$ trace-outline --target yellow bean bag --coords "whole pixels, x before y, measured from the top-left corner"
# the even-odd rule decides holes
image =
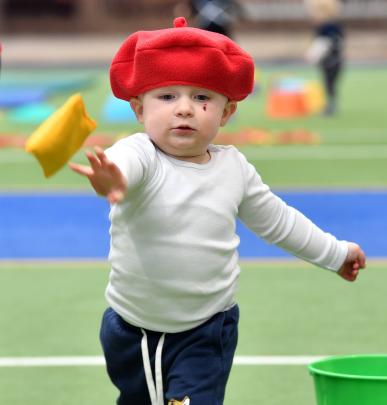
[[[81,147],[84,141],[97,126],[96,122],[88,116],[85,107],[81,94],[78,93],[73,95],[56,111],[37,128],[29,137],[25,145],[25,150],[35,156],[42,167],[46,177],[50,177],[64,166],[69,160]]]

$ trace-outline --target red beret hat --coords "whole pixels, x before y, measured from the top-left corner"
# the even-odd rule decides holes
[[[135,32],[126,39],[114,57],[110,69],[110,79],[113,92],[116,97],[129,101],[133,97],[155,88],[173,85],[189,85],[202,88],[210,89],[226,96],[231,100],[238,101],[244,99],[252,92],[254,79],[254,63],[252,57],[229,38],[223,35],[187,26],[186,21],[182,16],[174,20],[174,28],[149,31],[143,31]]]

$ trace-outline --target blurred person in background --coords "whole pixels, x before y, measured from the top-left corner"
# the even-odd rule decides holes
[[[76,11],[77,7],[77,0],[7,0],[3,0],[2,6],[5,14],[8,16],[29,16],[52,15],[57,15],[65,17],[73,15]]]
[[[215,32],[225,35],[231,38],[233,25],[236,17],[240,12],[240,5],[234,0],[191,0],[187,1],[181,1],[176,5],[174,13],[176,17],[182,15],[186,16],[187,18],[191,17],[195,19],[195,25],[204,30]]]
[[[343,50],[344,36],[344,32],[342,24],[339,20],[340,6],[340,2],[336,0],[305,0],[305,4],[312,21],[314,28],[314,39],[306,54],[306,60],[310,63],[318,66],[322,74],[325,91],[327,99],[327,104],[323,114],[326,116],[333,116],[337,111],[337,92],[338,84],[344,65],[344,54]]]

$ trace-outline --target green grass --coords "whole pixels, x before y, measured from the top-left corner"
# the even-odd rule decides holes
[[[252,147],[245,147],[239,148],[257,169],[264,181],[273,187],[280,188],[296,187],[307,188],[339,188],[343,189],[350,188],[385,188],[387,184],[385,173],[387,168],[387,145],[374,146],[294,146],[260,147],[260,149]]]
[[[0,337],[0,356],[11,355],[19,356],[60,355],[74,355],[99,353],[98,328],[102,312],[105,305],[104,298],[104,291],[108,276],[107,265],[86,265],[82,264],[74,265],[63,264],[49,265],[9,265],[0,263],[1,268],[0,273],[1,287],[0,308],[10,307],[12,314],[11,318],[3,314],[0,318],[0,330],[7,330]],[[12,322],[12,319],[24,320],[21,322]],[[6,286],[18,286],[18,288],[10,288]]]
[[[385,320],[386,296],[381,287],[387,283],[387,263],[371,262],[355,284],[346,283],[335,275],[300,261],[277,263],[245,263],[242,267],[238,297],[241,310],[240,335],[237,355],[323,355],[385,352],[385,339],[387,328]],[[263,179],[273,187],[327,187],[331,188],[360,187],[365,188],[386,187],[387,137],[387,92],[387,71],[383,68],[348,68],[342,82],[339,116],[329,119],[318,117],[290,120],[271,120],[264,114],[264,104],[269,82],[273,76],[283,73],[317,79],[317,74],[312,68],[263,68],[261,93],[240,104],[237,116],[226,129],[234,132],[244,127],[254,127],[277,131],[302,128],[319,133],[322,142],[320,146],[250,146],[240,148],[262,175]],[[101,316],[105,307],[104,292],[108,276],[108,265],[103,263],[0,263],[0,357],[19,356],[101,355],[98,333]],[[92,405],[113,404],[117,393],[110,383],[103,366],[89,367],[62,367],[0,368],[0,404],[13,405]],[[233,366],[225,404],[314,405],[313,382],[305,366]],[[87,182],[66,168],[50,179],[45,179],[36,159],[20,150],[4,149],[0,151],[0,190],[67,190],[88,188]],[[73,75],[86,74],[95,79],[92,87],[81,90],[90,115],[100,121],[97,133],[127,134],[140,129],[138,125],[108,125],[100,120],[101,105],[109,92],[106,69],[75,71],[2,71],[2,80],[67,78]],[[13,124],[4,113],[0,114],[1,133],[29,134],[35,126]],[[59,107],[70,94],[63,93],[49,100]],[[81,152],[73,159],[85,162]]]
[[[334,118],[326,118],[318,116],[312,116],[308,118],[276,120],[268,118],[264,113],[264,108],[270,77],[277,74],[284,74],[316,80],[320,79],[316,71],[305,68],[291,67],[293,68],[274,68],[263,71],[262,78],[263,86],[261,95],[246,101],[246,110],[241,113],[242,121],[254,126],[266,128],[276,131],[285,129],[304,128],[320,133],[323,144],[386,144],[387,124],[387,118],[384,106],[387,101],[387,95],[380,89],[387,84],[387,70],[383,67],[378,68],[362,67],[349,67],[345,72],[341,83],[339,96],[339,114]]]
[[[385,313],[387,298],[380,286],[387,283],[387,263],[371,262],[356,283],[347,283],[334,274],[297,261],[279,263],[246,263],[242,265],[238,298],[241,310],[240,335],[237,355],[322,355],[384,352],[386,332]],[[0,269],[0,305],[3,310],[0,316],[0,336],[0,356],[102,355],[98,340],[98,332],[101,315],[106,305],[103,294],[107,280],[107,265],[103,263],[24,263],[2,263]],[[102,366],[86,367],[62,367],[0,368],[0,402],[9,405],[21,405],[27,402],[31,405],[51,404],[94,405],[113,404],[116,393],[109,381]],[[313,382],[305,366],[240,366],[234,366],[229,384],[226,405],[241,403],[248,405],[264,404],[269,405],[313,405]]]
[[[47,368],[43,367],[41,368],[6,368],[0,369],[0,403],[7,405],[48,405],[115,405],[116,391],[107,380],[106,373],[103,367],[53,367]]]
[[[265,366],[261,367],[257,366],[234,366],[231,373],[226,395],[225,405],[233,405],[237,404],[250,405],[314,405],[314,393],[313,380],[309,375],[306,367],[298,366]]]
[[[387,188],[387,178],[385,174],[387,169],[387,146],[382,145],[377,147],[358,147],[352,148],[341,147],[337,149],[333,147],[309,146],[243,147],[239,148],[247,157],[250,162],[256,166],[264,181],[274,188],[287,188],[291,187],[316,188],[383,188]],[[19,150],[0,150],[0,190],[53,190],[76,189],[89,189],[88,182],[82,177],[75,174],[67,167],[48,179],[44,178],[41,168],[33,157]],[[81,151],[72,160],[79,162],[86,163]],[[316,159],[312,156],[316,151]],[[359,159],[359,155],[365,156]]]
[[[315,69],[306,67],[265,67],[261,69],[260,88],[258,94],[250,97],[239,104],[237,117],[227,126],[231,131],[246,127],[266,128],[273,131],[296,128],[306,128],[320,133],[324,143],[340,144],[362,143],[360,144],[379,143],[386,144],[386,138],[387,118],[384,107],[387,103],[387,94],[383,90],[387,85],[387,70],[383,67],[348,67],[345,72],[340,87],[340,113],[337,117],[328,119],[317,116],[312,116],[308,118],[276,120],[268,118],[265,113],[265,105],[270,82],[272,78],[281,75],[317,80],[319,76]],[[130,132],[142,128],[137,124],[110,124],[103,121],[101,115],[101,110],[106,97],[111,93],[108,80],[108,69],[77,69],[64,71],[58,70],[21,70],[11,71],[3,70],[2,75],[2,81],[7,84],[7,81],[28,80],[36,82],[48,80],[87,77],[93,79],[91,86],[79,89],[84,97],[88,112],[99,122],[97,132],[118,134]],[[8,119],[6,112],[0,116],[1,133],[30,133],[36,125],[16,124]],[[49,102],[58,107],[66,100],[70,93],[63,92],[51,97]]]
[[[325,118],[317,116],[297,119],[275,120],[268,118],[265,114],[265,102],[271,77],[282,74],[313,79],[318,79],[316,70],[304,67],[272,68],[264,67],[261,74],[261,89],[258,95],[252,96],[240,104],[236,118],[227,126],[226,131],[236,131],[248,127],[262,128],[275,132],[300,128],[307,129],[319,134],[321,138],[321,146],[250,146],[240,148],[257,168],[267,183],[274,187],[360,187],[371,188],[387,186],[387,180],[385,174],[387,167],[387,115],[385,109],[387,102],[387,94],[383,89],[387,87],[387,71],[383,68],[373,67],[349,67],[346,71],[341,84],[340,99],[340,112],[335,118]],[[19,150],[3,149],[0,153],[0,189],[36,188],[43,189],[86,188],[88,183],[65,168],[48,181],[43,177],[42,172],[35,159]],[[44,77],[49,78],[78,76],[82,74],[94,78],[93,85],[81,90],[89,112],[99,123],[96,133],[108,133],[118,135],[140,130],[140,125],[113,125],[104,123],[101,117],[101,110],[105,99],[110,92],[107,71],[100,69],[62,72],[58,71],[26,71],[4,72],[2,79],[7,80],[25,79],[27,74],[30,79],[40,80]],[[35,126],[13,124],[8,118],[5,112],[0,117],[1,133],[31,133]],[[55,106],[60,106],[69,95],[63,92],[50,100]],[[78,154],[74,160],[83,161],[82,154]]]
[[[54,367],[46,368],[14,368],[0,369],[0,400],[2,404],[13,405],[41,405],[45,404],[56,405],[113,405],[117,396],[117,390],[108,382],[104,367],[66,367],[60,368]],[[260,404],[269,405],[314,405],[313,381],[304,367],[253,367],[235,366],[232,371],[226,395],[225,405],[241,404],[246,405],[256,405]]]

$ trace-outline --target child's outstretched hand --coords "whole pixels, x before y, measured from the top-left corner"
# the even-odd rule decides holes
[[[109,160],[102,149],[96,146],[94,152],[86,151],[86,156],[90,163],[91,167],[70,162],[68,164],[73,171],[88,178],[92,186],[97,194],[107,197],[110,203],[117,203],[123,200],[127,189],[126,181],[119,168],[114,163]]]
[[[358,275],[360,269],[366,268],[366,259],[365,255],[360,246],[352,242],[348,242],[348,253],[346,258],[343,264],[339,270],[338,273],[341,277],[348,281],[355,281]]]

